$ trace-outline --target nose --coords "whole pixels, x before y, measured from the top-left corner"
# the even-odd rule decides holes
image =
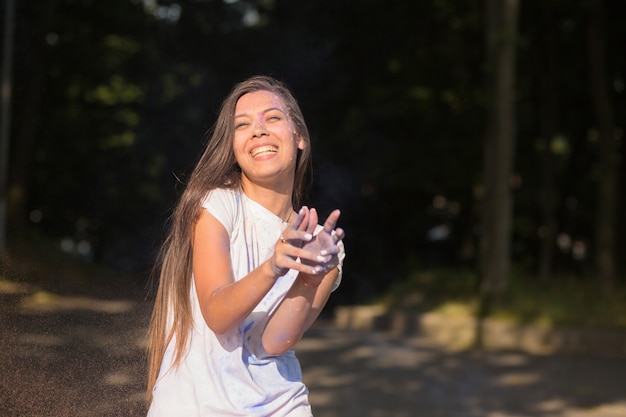
[[[264,124],[261,120],[257,120],[254,125],[253,128],[253,134],[255,137],[259,137],[267,134],[267,131],[264,125]]]

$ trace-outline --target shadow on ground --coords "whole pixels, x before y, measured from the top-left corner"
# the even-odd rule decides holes
[[[310,331],[298,350],[316,417],[364,416],[371,417],[407,417],[420,416],[439,417],[521,417],[611,417],[626,416],[626,358],[560,355],[533,355],[513,350],[492,351],[480,353],[447,351],[431,341],[418,337],[392,339],[381,333],[338,330],[330,325],[318,326]]]
[[[521,417],[626,417],[626,357],[547,355],[532,355],[513,350],[481,353],[449,352],[431,341],[418,337],[393,339],[381,333],[339,330],[326,321],[320,321],[307,334],[297,348],[316,417]],[[56,294],[48,292],[32,292],[27,288],[4,282],[0,289],[0,413],[2,417],[144,416],[145,352],[145,336],[151,305],[137,296],[100,298],[91,294]]]
[[[124,416],[128,417],[145,415],[144,397],[145,383],[145,332],[150,312],[148,303],[131,299],[102,299],[79,295],[58,295],[44,291],[30,292],[14,285],[13,292],[4,281],[4,290],[0,292],[0,416],[8,417]]]

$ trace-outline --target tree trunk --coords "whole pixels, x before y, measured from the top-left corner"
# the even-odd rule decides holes
[[[7,192],[7,214],[10,221],[10,225],[15,234],[19,234],[27,223],[28,216],[33,158],[42,111],[42,105],[47,77],[47,53],[48,49],[45,43],[45,35],[50,24],[46,22],[27,30],[23,26],[16,34],[16,47],[20,52],[20,66],[14,90],[15,101],[13,122],[14,126],[13,130],[14,134],[11,144],[11,164],[9,172],[9,182]],[[24,11],[19,4],[16,10],[16,21],[19,23]],[[46,5],[48,12],[52,11],[56,4],[52,2]],[[42,9],[40,13],[45,17],[55,14],[45,13]]]
[[[12,75],[14,27],[15,4],[14,0],[7,0],[5,7],[5,17],[3,39],[3,53],[1,77],[0,130],[0,254],[4,253],[6,246],[7,210],[8,165],[9,161],[10,128],[12,93]]]
[[[554,179],[552,142],[558,133],[558,99],[559,95],[558,80],[558,48],[556,44],[556,35],[554,30],[558,23],[554,17],[553,10],[544,4],[544,10],[546,14],[541,26],[544,39],[540,54],[539,85],[540,89],[539,96],[539,120],[542,144],[540,158],[541,188],[539,193],[540,199],[539,203],[541,215],[540,243],[539,248],[538,270],[539,278],[546,282],[551,278],[553,271],[555,243],[558,226],[556,211],[558,197]]]
[[[512,197],[510,183],[513,166],[515,143],[515,77],[518,0],[486,0],[486,46],[488,75],[487,88],[491,98],[488,114],[485,146],[484,167],[485,198],[482,217],[484,228],[481,240],[481,278],[480,293],[481,299],[476,341],[476,347],[482,347],[482,320],[489,315],[494,299],[505,291],[510,267],[510,245],[512,210]]]
[[[510,240],[512,209],[512,199],[510,180],[512,174],[515,146],[515,73],[518,0],[499,1],[495,0],[487,0],[487,54],[488,68],[493,69],[488,79],[488,87],[491,99],[487,125],[485,156],[485,204],[483,217],[486,228],[481,241],[483,274],[482,293],[498,293],[505,290],[510,264]]]
[[[598,200],[596,224],[596,265],[601,287],[605,293],[610,293],[614,286],[615,272],[615,237],[619,166],[618,159],[618,143],[613,131],[613,111],[607,87],[605,43],[604,31],[605,25],[604,10],[604,2],[600,1],[591,11],[590,15],[588,51],[589,51],[590,81],[593,107],[597,116],[599,139],[598,183]]]

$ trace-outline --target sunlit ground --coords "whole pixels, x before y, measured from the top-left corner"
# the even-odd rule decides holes
[[[471,353],[445,349],[431,341],[417,337],[394,339],[380,333],[345,331],[329,327],[317,326],[300,345],[299,352],[316,417],[362,416],[379,417],[445,416],[500,417],[610,417],[626,416],[626,358],[541,355],[532,355],[514,350]]]
[[[431,341],[416,337],[393,339],[381,333],[335,329],[330,323],[319,322],[306,336],[297,348],[316,417],[610,417],[626,417],[626,357],[534,355],[512,350],[475,354],[445,349]],[[0,416],[42,417],[81,416],[144,416],[145,336],[150,309],[149,303],[131,298],[105,299],[84,295],[63,295],[33,289],[26,285],[0,280]]]
[[[149,312],[147,303],[134,300],[106,300],[83,296],[58,295],[40,290],[29,292],[27,287],[0,280],[0,364],[0,416],[145,416],[144,395],[145,361],[145,333]]]

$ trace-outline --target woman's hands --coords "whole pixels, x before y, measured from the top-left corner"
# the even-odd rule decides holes
[[[264,345],[273,352],[282,352],[302,336],[302,329],[308,328],[320,312],[331,291],[334,271],[328,272],[337,265],[340,241],[343,237],[343,230],[335,228],[339,215],[338,211],[333,212],[324,223],[323,229],[316,233],[318,218],[316,210],[304,207],[286,228],[276,243],[273,255],[261,265],[239,280],[235,280],[230,259],[230,238],[222,223],[204,209],[194,228],[193,263],[193,274],[198,298],[205,322],[217,334],[224,334],[239,325],[253,310],[273,286],[277,277],[285,274],[290,268],[300,272],[299,281],[302,285],[294,285],[275,313],[266,333]],[[305,285],[318,288],[314,291],[306,291],[309,297],[301,297]],[[293,343],[286,344],[280,341],[288,333]],[[294,320],[294,312],[298,312],[299,319]],[[328,277],[328,285],[320,285]],[[286,325],[291,329],[285,334]]]
[[[270,317],[263,332],[262,339],[263,348],[269,355],[280,355],[292,348],[302,337],[304,333],[314,322],[326,304],[329,297],[334,288],[339,272],[336,268],[343,254],[342,240],[344,236],[344,230],[336,227],[340,214],[339,210],[334,210],[328,217],[320,230],[318,226],[318,215],[316,209],[303,207],[294,220],[282,233],[275,246],[275,252],[269,263],[283,274],[290,268],[300,271],[298,277],[280,304]]]
[[[304,243],[303,249],[315,257],[315,261],[311,261],[310,258],[302,258],[301,261],[305,265],[314,267],[312,272],[305,272],[306,276],[302,278],[306,286],[314,287],[318,286],[327,272],[335,268],[339,263],[339,242],[341,242],[345,234],[344,230],[336,227],[340,214],[340,210],[334,210],[328,217],[319,233],[315,234],[312,239]]]
[[[276,244],[274,254],[270,260],[270,264],[276,276],[284,275],[289,269],[294,269],[311,277],[304,282],[310,286],[318,286],[325,274],[337,266],[339,262],[339,243],[345,235],[344,229],[335,227],[340,216],[340,210],[334,210],[328,217],[319,233],[314,233],[318,222],[318,214],[315,208],[302,207],[295,218],[282,233]]]

